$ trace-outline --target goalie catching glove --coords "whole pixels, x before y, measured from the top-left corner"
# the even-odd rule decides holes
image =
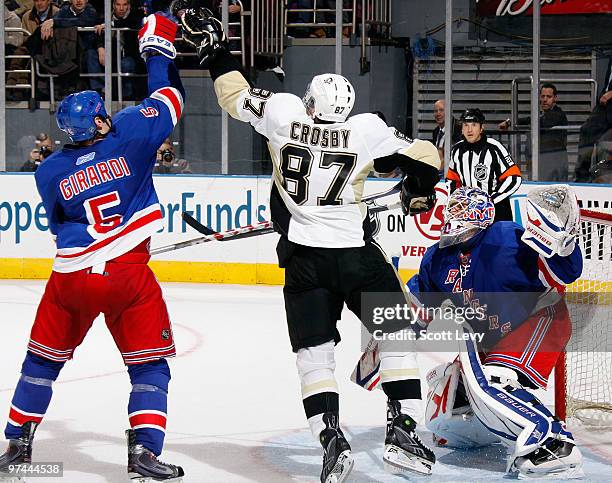
[[[183,39],[187,42],[195,47],[200,63],[204,68],[208,68],[213,61],[221,54],[225,52],[229,52],[226,36],[221,23],[212,13],[209,9],[200,7],[187,9],[180,17],[180,21],[183,33]]]
[[[145,23],[138,33],[139,45],[139,51],[144,60],[151,55],[163,55],[171,59],[176,58],[176,50],[174,46],[174,41],[176,36],[177,26],[173,21],[160,14],[152,14],[145,18]]]
[[[546,258],[549,258],[557,254],[563,257],[570,255],[574,250],[577,236],[579,232],[580,212],[576,196],[568,185],[554,185],[533,189],[527,196],[527,222],[521,240]]]

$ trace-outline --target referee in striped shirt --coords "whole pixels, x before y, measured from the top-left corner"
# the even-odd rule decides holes
[[[517,191],[522,181],[520,170],[515,164],[507,149],[498,141],[488,137],[484,132],[485,117],[479,108],[465,110],[460,119],[464,139],[452,146],[450,164],[446,178],[454,183],[453,190],[461,186],[477,187],[491,195],[496,211],[495,221],[512,221],[512,212],[509,197]]]

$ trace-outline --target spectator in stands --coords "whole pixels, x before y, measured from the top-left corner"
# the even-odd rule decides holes
[[[32,8],[24,13],[21,19],[21,28],[32,34],[35,32],[44,21],[51,18],[59,11],[59,7],[51,3],[51,0],[34,0]],[[10,72],[7,79],[7,85],[28,84],[31,76],[27,73],[20,73]],[[10,71],[27,69],[29,60],[20,58],[21,59],[11,59],[8,65],[8,70]],[[12,100],[22,100],[28,97],[27,93],[23,91],[10,90]],[[29,50],[23,42],[14,52],[15,55],[29,55]]]
[[[159,148],[158,148],[156,156],[156,162],[154,170],[154,173],[159,174],[188,174],[192,173],[189,165],[187,161],[183,159],[178,159],[175,152],[173,144],[170,138],[167,138]]]
[[[229,17],[228,22],[233,23],[240,22],[241,4],[238,0],[228,0],[228,9]],[[227,32],[227,37],[239,37],[241,34],[240,29],[236,26],[230,26]],[[238,40],[229,40],[230,50],[237,51],[241,50],[241,42]],[[214,5],[215,9],[214,11],[218,13],[219,19],[221,19],[222,5],[222,0],[214,0]]]
[[[25,12],[33,7],[33,0],[5,0],[5,5],[19,17],[21,18]]]
[[[54,17],[59,10],[59,7],[52,3],[51,0],[34,0],[33,7],[25,12],[22,18],[22,28],[26,30],[31,34],[46,20]]]
[[[540,88],[540,106],[539,127],[540,131],[539,150],[540,154],[537,181],[568,181],[567,129],[550,129],[556,126],[568,126],[568,120],[562,108],[557,105],[558,93],[556,86],[551,83],[543,83]],[[530,125],[530,117],[518,118],[518,125]],[[506,120],[498,125],[499,129],[504,130],[510,128],[510,121]]]
[[[23,35],[20,31],[12,32],[5,32],[5,43],[6,55],[12,55],[23,42]],[[5,28],[21,28],[21,21],[18,15],[4,6],[4,24]]]
[[[40,133],[36,138],[35,142],[36,146],[30,151],[29,158],[20,168],[20,172],[35,172],[42,161],[52,154],[54,146],[53,142],[47,133]]]
[[[610,57],[603,85],[605,85],[599,95],[598,102],[588,118],[582,126],[580,132],[578,158],[576,169],[576,182],[588,182],[591,178],[591,160],[593,149],[593,145],[607,132],[612,128],[612,85],[612,57]]]
[[[143,65],[138,50],[138,45],[137,30],[142,26],[143,18],[143,14],[141,10],[132,7],[131,0],[113,0],[112,7],[112,16],[111,23],[113,28],[127,28],[135,30],[121,33],[121,50],[120,54],[121,62],[121,72],[133,74],[142,70]],[[104,33],[104,23],[96,26],[99,62],[103,67],[105,62]],[[128,78],[122,78],[122,93],[124,99],[134,99],[134,86],[138,78]],[[116,73],[116,53],[114,50],[116,47],[116,40],[113,38],[113,69]]]
[[[434,104],[434,119],[437,126],[434,128],[432,136],[432,142],[437,148],[440,154],[440,159],[444,159],[445,129],[444,130],[445,122],[445,103],[443,99],[439,99]],[[461,132],[462,128],[460,123],[452,116],[453,127],[452,136],[452,143],[453,145],[461,140]]]
[[[44,21],[41,25],[41,37],[44,41],[54,36],[54,29],[58,29],[74,27],[94,27],[100,23],[96,9],[88,4],[88,0],[70,0],[69,4],[64,4],[53,18]],[[103,73],[103,68],[99,61],[99,57],[96,34],[93,32],[79,32],[78,36],[81,62],[86,73],[93,74],[99,74]],[[89,78],[89,84],[90,88],[102,93],[104,84],[102,75]]]
[[[335,14],[336,0],[317,0],[316,5],[317,11],[324,10],[324,12],[319,12],[315,15],[312,11],[296,12],[290,13],[289,19],[291,23],[318,24],[334,24],[336,19]],[[316,26],[313,28],[307,28],[295,27],[289,30],[290,35],[299,38],[307,37],[314,38],[335,37],[335,28],[329,28]],[[312,10],[315,6],[314,0],[293,0],[289,2],[288,10],[299,9]],[[343,9],[353,9],[353,2],[349,0],[343,0]],[[342,18],[343,23],[347,23],[351,21],[351,16],[348,12],[344,12]],[[350,28],[343,28],[343,37],[349,37],[350,32]]]

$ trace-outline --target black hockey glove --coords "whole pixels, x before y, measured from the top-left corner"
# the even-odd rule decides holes
[[[417,214],[429,211],[436,205],[436,197],[435,190],[426,188],[422,186],[421,179],[407,174],[403,179],[402,188],[400,195],[400,199],[402,204],[402,211],[404,215],[409,215],[413,216]]]
[[[229,47],[227,43],[227,39],[221,23],[212,13],[208,8],[197,7],[199,8],[188,8],[180,17],[180,24],[182,28],[183,36],[184,40],[195,47],[197,52],[200,63],[204,68],[209,68],[210,64],[221,54],[229,51]]]

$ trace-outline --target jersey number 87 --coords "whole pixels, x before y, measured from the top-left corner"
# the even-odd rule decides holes
[[[283,187],[296,204],[301,205],[307,203],[309,196],[309,179],[313,166],[314,156],[311,150],[306,147],[287,143],[280,151],[281,161],[280,169],[283,176]],[[344,204],[340,196],[356,165],[357,155],[350,153],[322,152],[318,168],[328,170],[334,167],[337,169],[334,177],[328,187],[324,197],[317,196],[317,206]]]

